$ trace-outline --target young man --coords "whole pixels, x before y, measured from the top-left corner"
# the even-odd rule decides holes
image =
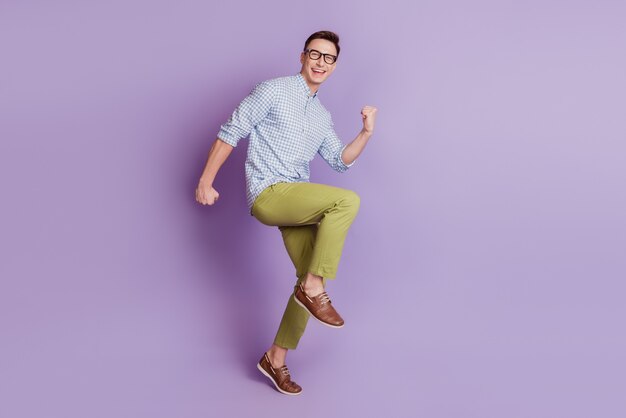
[[[271,79],[257,84],[222,126],[212,147],[196,190],[196,200],[203,205],[213,205],[220,196],[212,185],[219,169],[239,140],[248,136],[250,141],[245,165],[248,206],[252,215],[263,224],[278,227],[289,255],[296,269],[297,282],[290,297],[273,344],[256,365],[262,373],[267,376],[281,393],[297,396],[303,389],[292,380],[285,362],[287,350],[296,348],[311,315],[324,325],[341,328],[345,322],[333,307],[324,287],[327,279],[334,279],[347,232],[358,211],[360,201],[358,195],[350,190],[309,182],[309,163],[318,152],[335,171],[342,172],[352,166],[372,135],[377,109],[366,105],[361,111],[363,127],[352,143],[344,146],[334,131],[331,115],[320,102],[317,94],[320,86],[334,71],[340,50],[338,35],[329,31],[321,31],[313,34],[305,41],[304,51],[300,54],[301,70],[295,75]]]

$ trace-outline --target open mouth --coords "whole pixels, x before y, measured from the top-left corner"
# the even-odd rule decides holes
[[[318,76],[324,75],[326,71],[321,70],[317,69],[312,69],[313,74],[317,75]]]

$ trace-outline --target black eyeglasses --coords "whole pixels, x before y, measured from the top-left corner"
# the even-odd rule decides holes
[[[337,56],[329,54],[324,54],[319,51],[312,49],[308,49],[308,48],[303,51],[308,54],[309,58],[313,60],[317,60],[322,56],[324,57],[324,61],[328,64],[333,64],[337,61]]]

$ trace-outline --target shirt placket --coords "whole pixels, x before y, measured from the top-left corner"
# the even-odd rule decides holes
[[[305,102],[303,120],[303,127],[302,131],[304,139],[308,139],[309,129],[309,125],[310,105],[312,97],[311,97],[307,95],[306,101]]]

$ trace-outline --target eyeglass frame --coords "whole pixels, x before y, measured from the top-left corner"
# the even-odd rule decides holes
[[[332,65],[336,63],[338,57],[335,55],[320,52],[320,51],[314,49],[306,48],[303,52],[307,54],[308,58],[315,61],[319,59],[319,58],[323,58],[324,62],[327,64]],[[320,55],[321,56],[316,59],[311,58],[310,54],[312,51],[316,52],[320,54]],[[329,56],[333,58],[333,62],[329,64],[326,60],[326,56]]]

